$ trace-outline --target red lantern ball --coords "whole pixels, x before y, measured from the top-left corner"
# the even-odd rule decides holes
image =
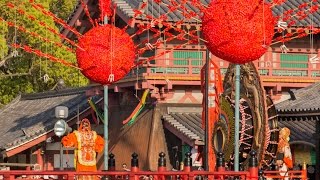
[[[209,5],[202,18],[202,30],[204,38],[207,42],[206,45],[210,52],[214,55],[229,62],[241,64],[255,60],[259,58],[267,51],[267,47],[271,44],[274,33],[275,18],[273,17],[270,5],[264,3],[260,0],[213,0]]]
[[[111,0],[99,0],[99,6],[100,12],[102,16],[112,16],[113,14],[111,7]]]
[[[79,68],[81,68],[81,72],[85,76],[92,81],[105,85],[110,84],[124,77],[130,70],[134,66],[135,54],[135,48],[134,43],[130,37],[125,31],[118,28],[114,26],[108,25],[103,26],[95,27],[90,30],[83,36],[79,40],[78,47],[76,51],[76,55]],[[113,80],[112,75],[115,75]]]

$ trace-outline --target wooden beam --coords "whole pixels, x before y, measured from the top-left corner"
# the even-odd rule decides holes
[[[88,20],[80,20],[78,18],[75,24],[75,26],[80,27],[80,26],[84,27],[84,26],[89,28],[93,26],[92,25],[90,21]]]
[[[69,21],[68,25],[72,27],[74,27],[76,22],[79,18],[82,13],[83,13],[83,9],[82,5],[79,5],[78,9],[76,11],[72,17],[73,18]],[[65,28],[62,32],[61,34],[65,36],[66,37],[68,37],[68,35],[70,31],[69,29]],[[84,4],[88,4],[89,0],[84,0]]]
[[[4,166],[19,167],[31,167],[35,165],[35,164],[21,163],[0,163],[0,166]]]

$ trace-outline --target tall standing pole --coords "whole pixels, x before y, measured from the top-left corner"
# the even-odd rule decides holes
[[[209,73],[210,67],[209,54],[209,50],[206,50],[206,57],[205,81],[205,98],[204,96],[205,104],[205,170],[209,171],[209,135],[209,111],[209,101],[208,95],[209,87]]]
[[[235,78],[235,134],[234,155],[234,171],[239,171],[239,120],[239,114],[240,96],[240,66],[241,65],[237,64],[235,66],[236,71]]]
[[[315,140],[316,144],[315,150],[316,154],[316,166],[315,170],[316,176],[315,180],[320,180],[320,143],[319,145],[320,141],[320,121],[316,121],[316,133],[314,135]]]
[[[104,142],[105,140],[104,147],[104,170],[108,170],[108,85],[104,85]],[[108,24],[108,18],[106,15],[104,18],[104,24]]]
[[[63,164],[63,154],[64,156],[63,152],[64,154],[63,149],[63,145],[64,144],[60,143],[60,170],[63,170],[64,169]]]
[[[105,140],[104,147],[104,170],[108,170],[108,85],[104,85],[104,142]]]

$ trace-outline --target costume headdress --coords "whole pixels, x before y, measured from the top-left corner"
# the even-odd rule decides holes
[[[90,121],[86,118],[83,118],[85,119],[81,120],[80,124],[79,131],[83,131],[84,129],[85,123],[88,127],[89,132],[91,129]]]

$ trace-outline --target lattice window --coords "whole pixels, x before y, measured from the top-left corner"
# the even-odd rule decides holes
[[[174,51],[173,54],[174,59],[173,64],[176,65],[189,65],[189,60],[191,60],[191,65],[194,66],[202,66],[203,64],[203,52],[195,51]]]
[[[283,68],[308,68],[308,55],[300,54],[280,54],[280,67]]]

